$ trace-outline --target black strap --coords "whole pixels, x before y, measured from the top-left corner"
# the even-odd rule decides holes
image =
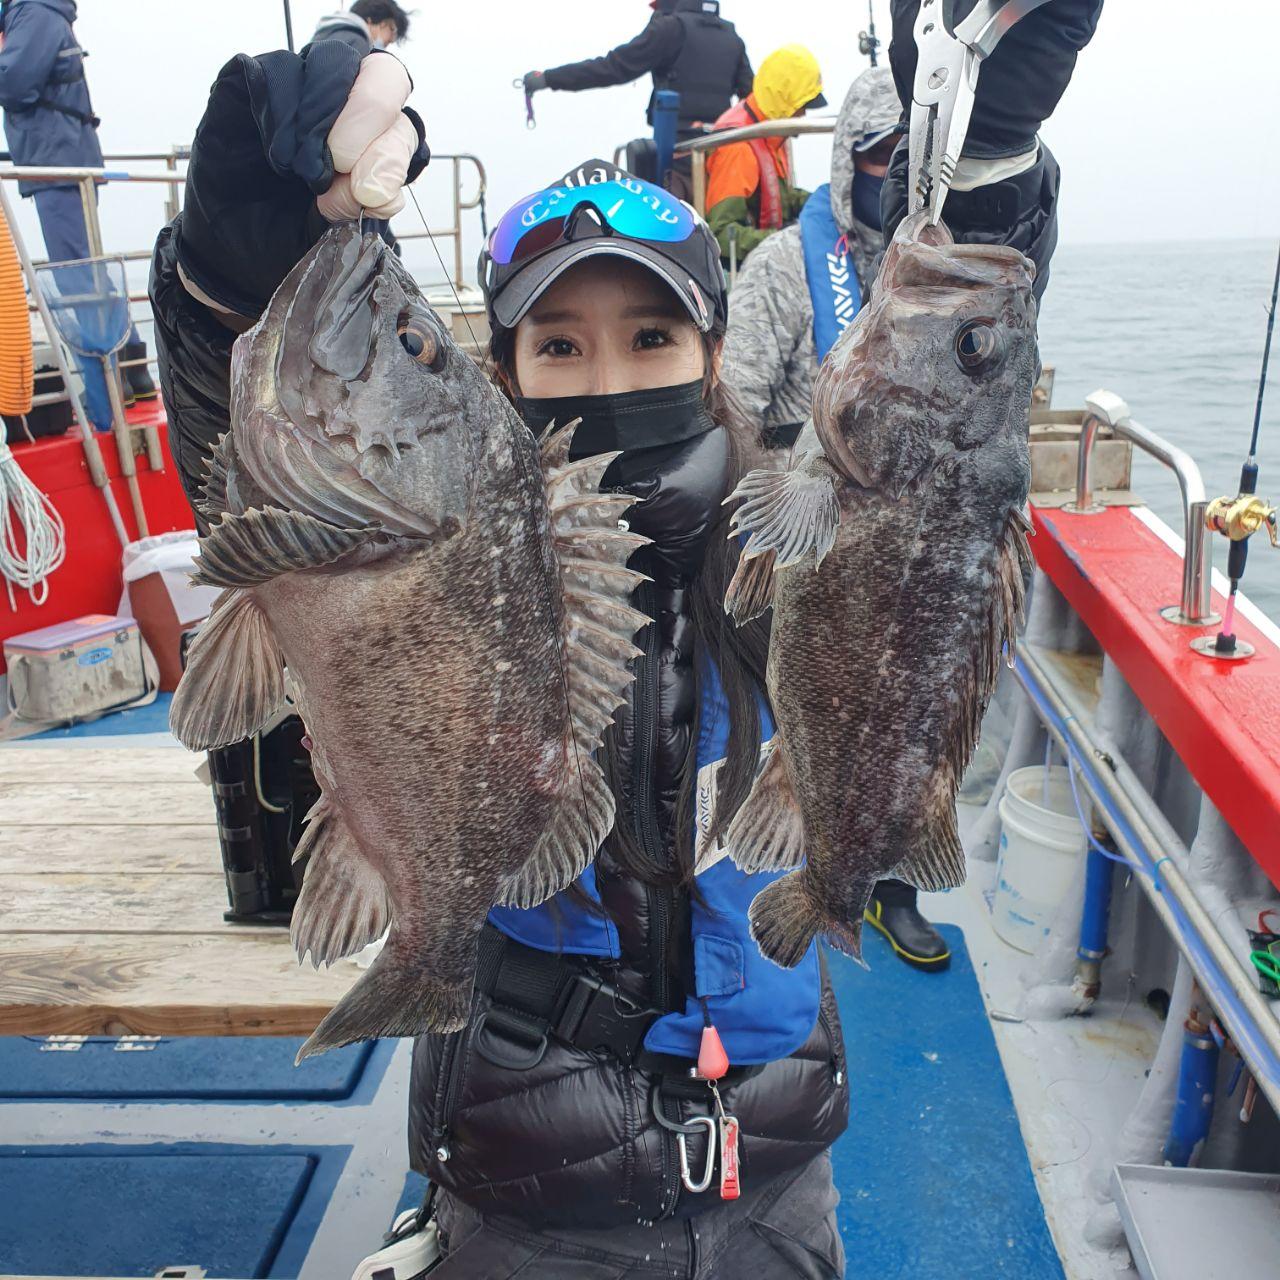
[[[29,106],[21,108],[16,112],[10,114],[16,114],[41,108],[54,111],[77,120],[81,123],[89,125],[96,129],[100,126],[101,122],[100,118],[91,112],[83,112],[45,98],[39,98]]]
[[[617,989],[589,970],[584,959],[527,947],[487,924],[481,935],[476,987],[490,997],[490,1004],[475,1032],[475,1050],[492,1063],[511,1069],[528,1069],[542,1060],[549,1036],[588,1052],[606,1051],[630,1064],[641,1052],[645,1035],[659,1013],[634,1004]]]

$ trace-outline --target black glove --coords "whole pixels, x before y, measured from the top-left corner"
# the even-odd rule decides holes
[[[1015,23],[981,66],[972,117],[963,152],[967,156],[991,158],[1020,154],[1030,148],[1043,122],[1049,118],[1070,81],[1078,53],[1091,39],[1101,12],[1102,0],[1052,0]],[[913,32],[920,0],[893,0],[890,63],[901,103],[909,116],[917,54]],[[955,0],[955,23],[963,19],[973,7],[973,0]]]
[[[1059,166],[1047,146],[1041,142],[1036,162],[1027,170],[1011,178],[968,191],[950,190],[943,206],[943,221],[958,242],[1010,245],[1033,261],[1037,273],[1033,287],[1037,302],[1042,298],[1049,279],[1049,263],[1057,242],[1057,201],[1060,179]],[[904,138],[895,149],[881,189],[881,212],[886,244],[908,210],[908,141]]]
[[[326,140],[351,91],[361,64],[360,55],[339,41],[325,41],[307,46],[301,55],[283,52],[233,58],[219,73],[193,143],[183,211],[160,233],[153,256],[149,290],[171,448],[186,494],[195,506],[204,480],[208,455],[218,437],[229,429],[229,364],[235,335],[248,321],[225,320],[193,297],[180,278],[179,271],[213,301],[250,320],[260,313],[283,278],[324,232],[328,225],[317,209],[316,196],[328,190],[335,174]],[[421,120],[406,108],[419,136],[419,147],[408,169],[407,182],[417,177],[428,159]],[[196,513],[197,528],[205,529],[204,518]]]
[[[525,92],[530,95],[547,88],[546,72],[542,71],[530,71],[523,76],[523,84]]]
[[[279,50],[256,58],[238,54],[220,71],[193,142],[182,215],[174,223],[174,247],[183,271],[209,298],[242,315],[256,318],[288,271],[307,252],[328,226],[315,208],[315,197],[328,189],[335,175],[326,140],[350,93],[362,61],[355,50],[337,40],[309,44],[300,55]],[[421,142],[406,178],[413,181],[429,159],[421,120],[406,107]]]

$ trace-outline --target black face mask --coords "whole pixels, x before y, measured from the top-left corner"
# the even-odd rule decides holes
[[[540,435],[552,421],[561,426],[578,418],[582,419],[572,441],[571,457],[578,458],[619,450],[629,453],[684,442],[711,431],[715,425],[705,407],[702,379],[679,385],[615,394],[544,398],[519,397],[516,409],[532,431]]]

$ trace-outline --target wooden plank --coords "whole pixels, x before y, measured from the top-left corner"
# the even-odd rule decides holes
[[[246,931],[259,935],[266,926],[228,924],[222,916],[228,905],[223,873],[206,869],[198,873],[76,873],[0,874],[0,900],[6,904],[0,915],[0,935],[103,932],[107,934],[162,935],[221,934]]]
[[[119,748],[34,747],[11,746],[0,752],[0,788],[24,787],[69,781],[134,783],[141,782],[197,782],[194,771],[206,758],[204,754],[192,752],[180,747]]]
[[[7,827],[0,831],[0,874],[105,873],[210,872],[221,868],[221,853],[214,823],[179,826],[140,826],[108,825]]]
[[[151,937],[142,942],[136,936],[70,935],[42,939],[29,935],[0,935],[0,1035],[90,1034],[95,1035],[308,1035],[332,1006],[353,985],[361,971],[347,960],[326,971],[299,966],[284,930],[247,936]]]
[[[196,782],[90,783],[67,781],[38,787],[16,784],[0,787],[0,830],[9,826],[125,825],[129,826],[207,824],[216,818],[211,790]]]

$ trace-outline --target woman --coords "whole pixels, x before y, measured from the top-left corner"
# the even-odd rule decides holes
[[[721,601],[738,553],[726,532],[723,501],[747,466],[753,432],[739,423],[718,373],[727,306],[717,247],[705,225],[668,196],[596,160],[515,208],[494,230],[481,263],[498,375],[532,430],[579,416],[578,453],[622,450],[605,482],[638,497],[629,524],[654,540],[635,561],[649,576],[635,603],[655,621],[637,635],[636,683],[605,744],[605,767],[620,803],[618,829],[580,885],[534,911],[496,910],[486,931],[472,1019],[460,1034],[422,1037],[415,1049],[410,1108],[410,1161],[441,1189],[435,1204],[444,1255],[440,1277],[766,1276],[834,1277],[844,1273],[828,1147],[847,1125],[848,1093],[835,1006],[814,947],[794,972],[769,965],[748,938],[745,909],[769,876],[748,877],[723,858],[693,881],[696,834],[712,844],[749,787],[769,724],[761,693],[765,636],[727,623]],[[278,86],[293,81],[301,101],[332,101],[342,86],[323,44],[296,58],[236,59],[220,76],[193,150],[187,207],[158,241],[152,284],[172,433],[190,492],[206,441],[225,429],[229,344],[322,229],[336,197]],[[386,173],[387,164],[358,162],[350,186],[357,202],[384,216],[394,193],[361,184],[360,173]],[[369,105],[321,120],[333,152],[361,152],[342,133]],[[363,142],[383,160],[393,124]]]

